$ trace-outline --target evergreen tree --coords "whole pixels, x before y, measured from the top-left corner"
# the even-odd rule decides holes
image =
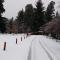
[[[13,27],[13,17],[12,17],[9,22],[9,26],[11,30]]]
[[[13,28],[13,16],[9,21],[8,25],[8,29],[7,27],[9,33],[14,33],[12,32]]]
[[[18,29],[18,33],[19,33],[23,32],[24,28],[24,13],[23,8],[22,10],[18,12],[18,15],[16,20]]]
[[[46,13],[46,21],[47,19],[46,23],[47,22],[51,21],[54,17],[54,13],[55,9],[54,8],[55,2],[53,1],[51,1],[47,8]]]
[[[32,30],[35,32],[39,31],[40,27],[44,24],[44,8],[41,0],[38,0],[36,4],[36,8],[34,10],[34,19],[33,23]]]
[[[4,33],[6,29],[5,24],[4,18],[2,17],[2,13],[6,10],[3,8],[3,4],[4,0],[0,0],[0,32]]]
[[[57,10],[56,15],[55,19],[56,17],[56,19],[60,19],[60,15]]]
[[[34,8],[33,11],[33,16],[32,27],[31,28],[32,32],[34,32],[38,31],[38,25],[37,20],[36,16],[37,18],[36,10],[38,9]]]
[[[18,12],[17,20],[20,22],[21,22],[25,21],[23,20],[24,14],[23,8],[22,10]]]
[[[25,28],[26,32],[29,31],[27,32],[31,32],[32,23],[33,19],[33,8],[32,4],[28,4],[25,8],[24,20],[25,22]]]

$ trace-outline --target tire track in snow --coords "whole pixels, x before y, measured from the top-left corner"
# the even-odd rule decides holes
[[[49,59],[49,57],[47,56],[47,54],[41,45],[40,45],[39,40],[37,40],[37,37],[34,38],[34,40],[31,42],[31,45],[29,50],[29,53],[28,53],[28,59],[27,60],[38,60],[41,59],[41,57],[42,57],[42,60],[46,60],[44,59],[45,57],[44,57],[46,55],[48,58],[47,58],[47,60],[53,60],[52,58]],[[38,48],[41,48],[38,50]],[[44,52],[44,55],[43,55],[43,52]],[[42,56],[41,55],[42,54]],[[38,56],[38,55],[40,55]],[[40,58],[38,59],[38,58]],[[40,46],[40,47],[39,47]],[[43,50],[42,49],[43,49]],[[37,54],[36,54],[37,53]]]
[[[32,60],[32,48],[33,40],[36,38],[33,38],[33,39],[30,46],[28,56],[27,60]]]
[[[60,60],[60,58],[55,54],[53,50],[50,49],[44,41],[43,42],[42,44],[41,40],[39,40],[40,43],[45,50],[49,57],[52,57],[52,60]],[[43,44],[44,44],[44,45],[43,46]]]
[[[35,36],[31,43],[29,50],[28,56],[27,60],[32,60],[32,46],[33,42],[36,38]],[[34,52],[34,56],[35,54],[35,50]],[[35,60],[35,55],[34,57],[34,60]]]
[[[31,60],[31,46],[29,50],[29,51],[27,60]]]
[[[44,50],[50,59],[51,60],[53,60],[53,58],[45,48],[39,39],[40,46],[44,49]]]

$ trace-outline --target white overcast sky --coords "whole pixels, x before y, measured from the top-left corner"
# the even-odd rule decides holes
[[[5,0],[4,5],[5,10],[6,10],[3,16],[7,17],[8,18],[14,17],[15,18],[16,17],[18,12],[20,12],[18,11],[23,9],[21,8],[25,9],[25,6],[28,4],[32,4],[34,7],[35,5],[37,1],[38,0]],[[60,1],[58,0],[52,0],[56,2],[55,6],[56,8],[56,10],[60,10],[58,7],[59,6],[60,8]],[[50,1],[53,1],[51,0],[42,0],[45,7],[46,6],[47,6]]]

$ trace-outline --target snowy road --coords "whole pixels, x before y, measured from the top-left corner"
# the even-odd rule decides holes
[[[55,40],[49,38],[45,36],[37,35],[29,36],[29,37],[24,39],[24,36],[27,36],[23,34],[24,35],[18,35],[20,34],[16,35],[0,35],[0,60],[60,60],[60,43],[55,41]],[[5,42],[7,42],[7,46],[6,51],[3,51],[3,42],[7,41]],[[18,41],[17,40],[17,45],[16,42],[16,37]],[[21,42],[21,38],[22,36],[22,40]],[[3,38],[4,37],[6,38]]]
[[[39,42],[39,39],[38,41],[36,37],[32,42],[31,46],[29,51],[28,58],[27,60],[41,60],[39,59],[44,60],[50,60],[50,59],[43,48]]]
[[[59,52],[60,48],[60,43],[55,41],[56,40],[49,39],[48,37],[44,36],[35,36],[34,40],[32,41],[31,46],[29,51],[28,58],[27,60],[41,60],[39,59],[44,60],[60,60],[60,50]]]

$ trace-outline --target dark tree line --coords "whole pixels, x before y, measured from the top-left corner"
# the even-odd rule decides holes
[[[54,17],[55,14],[54,13],[55,10],[54,10],[54,4],[56,3],[54,1],[51,1],[49,4],[47,8],[46,11],[44,10],[43,4],[41,0],[38,0],[36,4],[36,8],[33,7],[32,4],[27,4],[25,8],[25,11],[21,14],[21,12],[20,13],[18,13],[17,20],[16,20],[18,22],[17,25],[20,26],[21,24],[23,24],[23,29],[24,29],[24,32],[38,32],[40,29],[40,27],[46,23],[52,20]],[[22,19],[23,23],[21,22]],[[20,21],[20,23],[18,21]],[[23,19],[22,16],[23,16]],[[19,30],[20,31],[21,29]],[[23,32],[23,30],[22,31]],[[22,10],[23,11],[23,10]],[[18,23],[19,23],[19,24]],[[20,25],[19,25],[20,24]],[[22,26],[21,26],[22,27]]]
[[[55,9],[54,8],[55,2],[53,1],[51,1],[46,10],[45,17],[46,15],[46,22],[48,22],[52,20],[53,19],[55,14],[54,13]]]
[[[4,0],[0,0],[0,32],[4,33],[6,29],[5,26],[5,19],[6,18],[2,17],[2,13],[5,12],[5,8],[4,10],[3,5]]]
[[[18,15],[16,19],[16,24],[18,31],[18,33],[22,33],[24,31],[22,30],[24,26],[24,13],[23,8],[22,10],[18,12]]]
[[[19,11],[17,16],[15,20],[14,19],[14,22],[12,18],[9,22],[9,19],[8,22],[6,18],[5,21],[3,17],[2,18],[2,13],[6,10],[3,8],[3,4],[4,0],[0,0],[0,32],[5,32],[10,31],[8,32],[13,33],[15,30],[15,33],[19,33],[32,32],[38,32],[39,31],[41,26],[42,26],[46,23],[52,20],[53,19],[55,14],[54,13],[54,6],[55,2],[53,1],[50,2],[45,12],[43,4],[41,0],[38,0],[36,4],[36,8],[33,7],[32,4],[27,4],[25,8],[25,12],[23,9]],[[7,25],[8,25],[8,26],[7,27]],[[9,29],[8,30],[8,28],[9,28]],[[11,29],[13,30],[10,30]]]

